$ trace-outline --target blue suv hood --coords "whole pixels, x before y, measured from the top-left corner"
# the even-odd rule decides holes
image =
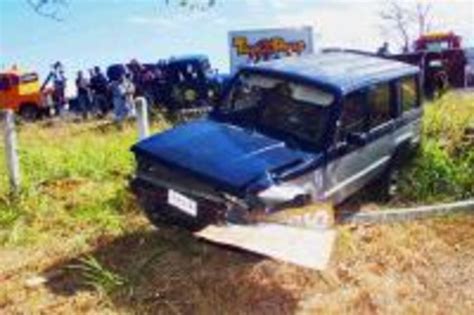
[[[289,148],[283,142],[255,132],[251,132],[236,126],[211,120],[199,120],[179,126],[170,130],[143,140],[132,147],[132,151],[136,154],[145,156],[150,159],[188,172],[208,181],[212,184],[217,185],[221,188],[236,192],[244,190],[251,183],[261,179],[274,170],[288,167],[302,163],[308,159],[310,155],[301,151]]]

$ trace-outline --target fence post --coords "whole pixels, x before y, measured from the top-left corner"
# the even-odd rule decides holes
[[[138,97],[135,102],[136,102],[137,114],[137,120],[138,134],[139,140],[146,139],[149,135],[149,129],[148,110],[148,106],[146,98],[142,97]]]
[[[471,65],[469,64],[465,66],[464,73],[464,88],[468,88],[469,86],[470,80],[472,75],[473,77],[474,73],[474,67]]]
[[[16,132],[15,127],[14,114],[12,110],[6,110],[4,115],[5,141],[5,148],[6,156],[7,168],[11,189],[13,193],[17,193],[20,186],[20,170],[18,154],[17,149],[17,143]]]

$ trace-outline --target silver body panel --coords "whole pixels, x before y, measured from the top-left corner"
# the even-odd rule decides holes
[[[419,142],[421,129],[421,118],[419,118],[399,127],[394,127],[378,138],[352,150],[348,153],[331,161],[319,168],[290,181],[283,183],[283,185],[295,185],[301,187],[310,194],[314,202],[321,201],[328,201],[338,204],[352,195],[382,173],[386,168],[394,155],[397,148],[403,143],[409,143],[414,144]],[[378,128],[383,128],[383,125]]]

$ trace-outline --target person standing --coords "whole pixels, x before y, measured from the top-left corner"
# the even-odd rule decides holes
[[[94,109],[100,112],[101,116],[105,116],[109,110],[108,89],[108,83],[106,78],[99,67],[95,66],[93,70],[93,73],[90,80],[90,85],[93,95],[93,105]]]
[[[130,73],[125,74],[124,84],[126,93],[125,94],[125,104],[127,109],[128,115],[128,117],[135,117],[136,115],[135,102],[135,97],[136,89],[135,85],[132,80],[132,77]]]
[[[381,56],[386,56],[390,54],[389,48],[389,44],[388,42],[384,42],[382,46],[378,49],[377,54]]]
[[[77,95],[77,100],[79,109],[82,115],[83,119],[87,119],[89,114],[90,108],[90,96],[89,83],[87,79],[85,77],[82,71],[78,71],[77,76],[75,83],[76,83]]]
[[[64,73],[64,69],[62,63],[58,61],[54,65],[53,63],[52,69],[47,79],[44,84],[45,86],[51,79],[53,82],[53,99],[55,114],[59,116],[61,114],[66,103],[65,91],[66,87],[66,77]]]
[[[123,73],[118,80],[112,82],[111,86],[113,103],[114,109],[114,119],[116,123],[120,124],[126,119],[134,114],[134,96],[135,88],[133,84],[129,78]]]

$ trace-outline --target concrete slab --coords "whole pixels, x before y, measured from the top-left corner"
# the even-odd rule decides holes
[[[286,225],[267,223],[261,223],[253,225],[229,225],[221,226],[211,225],[194,234],[197,236],[215,243],[229,245],[275,259],[318,270],[322,270],[326,268],[329,261],[336,236],[335,230],[331,229],[312,229],[300,228]]]

